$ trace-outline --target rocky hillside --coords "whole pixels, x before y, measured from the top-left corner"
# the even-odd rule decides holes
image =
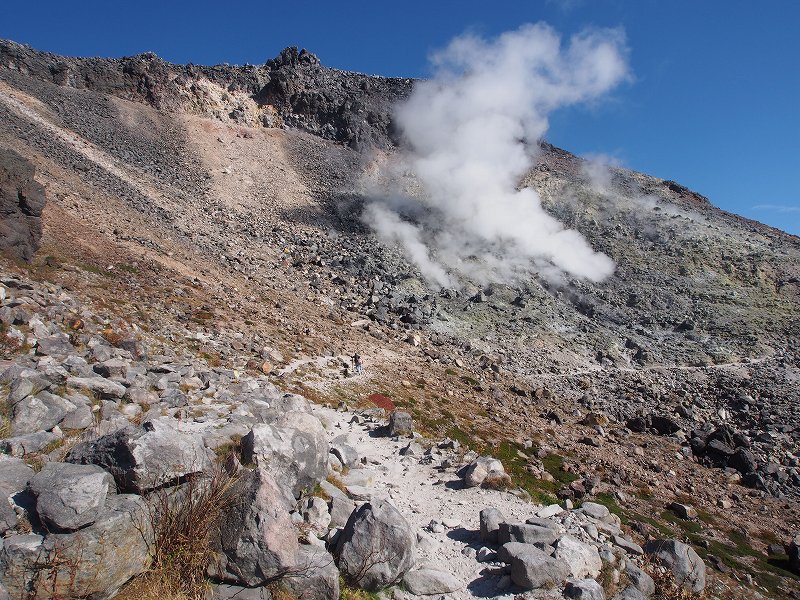
[[[15,232],[4,267],[3,335],[6,452],[16,456],[13,493],[44,494],[45,480],[83,476],[99,480],[106,503],[92,507],[95,525],[67,525],[19,505],[7,529],[19,538],[13,560],[23,560],[62,536],[112,523],[118,502],[138,504],[155,490],[180,484],[215,461],[214,452],[260,427],[292,430],[314,410],[289,392],[322,404],[363,408],[376,400],[410,413],[430,445],[447,437],[464,449],[497,455],[515,488],[546,503],[603,499],[622,519],[605,539],[577,536],[594,548],[624,533],[635,546],[666,536],[691,543],[716,571],[717,588],[778,597],[797,583],[779,546],[797,533],[800,487],[798,406],[800,314],[800,239],[716,209],[709,200],[675,183],[616,168],[599,184],[579,158],[543,143],[539,162],[520,183],[538,190],[548,211],[616,261],[615,276],[600,284],[532,278],[518,286],[465,284],[461,289],[432,290],[399,248],[383,245],[361,224],[362,174],[376,158],[392,156],[402,142],[392,125],[391,106],[410,92],[413,82],[326,69],[312,53],[289,49],[259,67],[172,65],[150,54],[116,60],[61,57],[0,41],[0,140],[5,164],[1,229]],[[136,465],[119,466],[119,453],[174,430],[198,436],[186,443],[198,468],[142,487]],[[211,574],[215,582],[262,587],[297,552],[214,547],[229,561]],[[325,449],[323,464],[288,497],[257,470],[245,472],[242,494],[279,493],[286,502],[274,535],[285,536],[292,517],[321,509],[296,505],[330,467]],[[557,554],[563,533],[575,537],[582,518],[566,513],[544,551]],[[353,377],[346,358],[357,350],[364,358],[367,374]],[[329,598],[337,575],[330,571],[320,594]],[[247,464],[254,453],[243,446],[232,453]],[[104,589],[115,591],[132,573],[124,573]],[[24,470],[49,465],[47,479]],[[267,551],[275,573],[259,563]],[[31,522],[32,533],[20,530],[20,518]],[[446,468],[466,466],[459,454]],[[99,466],[79,473],[66,465]],[[230,527],[247,529],[251,515]]]

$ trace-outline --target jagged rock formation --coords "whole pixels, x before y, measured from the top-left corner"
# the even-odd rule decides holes
[[[272,126],[284,123],[348,145],[355,149],[376,145],[383,147],[393,142],[390,107],[410,92],[411,79],[375,77],[322,67],[318,58],[310,52],[289,47],[261,66],[238,66],[221,65],[210,67],[171,64],[150,53],[115,60],[91,58],[70,58],[36,51],[9,41],[0,41],[0,63],[9,71],[59,85],[149,104],[161,110],[208,115],[242,124]]]

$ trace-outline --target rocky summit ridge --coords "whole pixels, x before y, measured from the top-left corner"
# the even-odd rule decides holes
[[[799,521],[800,239],[720,210],[706,198],[674,182],[615,167],[599,184],[576,156],[542,142],[537,163],[519,184],[537,190],[547,210],[616,262],[616,274],[602,283],[534,278],[510,284],[466,282],[458,289],[432,289],[399,248],[383,244],[362,224],[363,174],[373,160],[394,157],[404,143],[393,123],[392,106],[410,94],[414,81],[330,70],[311,52],[289,48],[262,65],[173,65],[152,54],[116,59],[62,57],[0,40],[0,369],[2,525],[0,580],[11,597],[127,597],[159,566],[159,521],[151,509],[208,493],[228,507],[209,531],[204,573],[217,597],[339,597],[341,584],[375,590],[405,582],[383,594],[402,596],[632,598],[664,594],[672,581],[710,597],[785,597],[798,589]],[[358,351],[366,373],[354,374],[349,357]]]

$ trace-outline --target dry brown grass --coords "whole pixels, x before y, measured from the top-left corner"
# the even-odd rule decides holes
[[[117,597],[126,600],[202,600],[207,597],[208,585],[205,572],[213,556],[210,544],[222,515],[230,506],[232,499],[228,493],[236,478],[219,467],[211,471],[191,479],[183,486],[153,491],[148,499],[148,517],[153,526],[154,536],[151,550],[152,562],[149,570],[129,583]]]
[[[694,592],[682,585],[683,582],[678,582],[670,570],[657,564],[656,562],[646,560],[642,566],[643,570],[647,572],[652,578],[655,584],[656,591],[654,595],[652,596],[653,600],[709,600],[709,596],[706,591],[700,592]]]

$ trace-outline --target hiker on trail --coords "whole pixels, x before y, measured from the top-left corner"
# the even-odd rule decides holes
[[[352,363],[354,370],[354,374],[363,374],[363,366],[362,361],[360,355],[356,352],[352,357]]]

